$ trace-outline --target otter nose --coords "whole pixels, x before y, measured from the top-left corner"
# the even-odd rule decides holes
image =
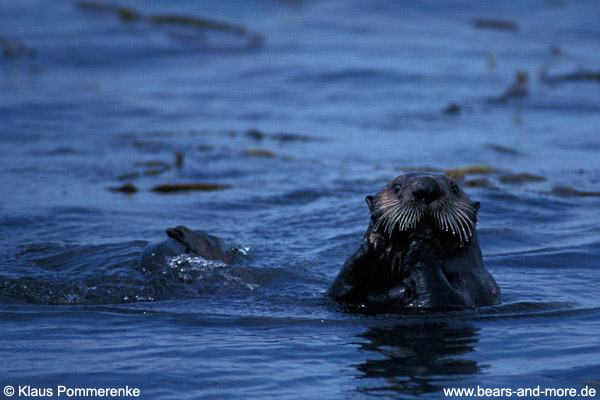
[[[417,184],[413,192],[413,196],[418,200],[424,202],[425,204],[429,204],[442,196],[442,192],[437,182],[432,178],[427,177],[421,179]]]

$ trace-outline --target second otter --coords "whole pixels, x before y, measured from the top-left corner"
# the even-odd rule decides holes
[[[175,228],[168,228],[166,231],[168,238],[162,242],[147,245],[143,250],[139,260],[140,268],[144,271],[153,271],[164,267],[170,259],[185,254],[193,256],[200,256],[208,260],[219,261],[229,265],[232,261],[228,250],[222,239],[202,231],[194,231],[184,226],[178,226]]]
[[[454,180],[442,174],[418,172],[402,175],[396,178],[375,195],[366,197],[371,216],[369,225],[364,237],[364,243],[346,262],[327,293],[337,301],[348,304],[400,308],[452,309],[494,305],[501,302],[500,289],[492,276],[484,267],[475,229],[480,203],[471,201]]]

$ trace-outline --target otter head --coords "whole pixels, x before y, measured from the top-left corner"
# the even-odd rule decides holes
[[[371,220],[365,235],[365,243],[347,260],[328,293],[336,300],[345,303],[379,307],[443,309],[473,307],[497,304],[501,301],[500,290],[494,279],[484,267],[482,255],[475,232],[479,203],[471,201],[453,179],[437,173],[414,172],[397,177],[375,195],[366,197],[371,213]]]
[[[371,214],[371,222],[369,234],[374,237],[390,240],[399,235],[409,236],[418,234],[445,238],[445,241],[458,247],[464,247],[469,244],[474,234],[477,221],[477,213],[480,206],[479,202],[472,202],[464,192],[453,179],[438,173],[417,172],[401,175],[393,180],[374,196],[367,196],[366,200],[369,206]]]

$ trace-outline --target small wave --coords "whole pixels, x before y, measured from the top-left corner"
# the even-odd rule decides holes
[[[18,254],[19,268],[6,266],[0,270],[0,302],[5,303],[19,302],[46,305],[93,305],[116,304],[153,301],[184,294],[199,294],[246,290],[253,290],[259,287],[255,279],[247,268],[229,266],[221,262],[183,255],[165,260],[163,267],[153,271],[140,271],[136,268],[140,242],[125,243],[94,246],[31,245],[22,248]],[[245,246],[236,246],[230,251],[236,255],[245,256],[250,249]]]
[[[369,68],[348,68],[343,70],[333,71],[329,71],[317,73],[308,73],[300,74],[294,77],[292,81],[299,82],[332,83],[342,82],[357,83],[375,83],[404,82],[424,81],[427,77],[425,75],[412,73],[411,74],[390,70],[384,70]]]
[[[101,283],[85,282],[81,280],[73,280],[65,283],[55,280],[45,280],[27,277],[19,278],[0,278],[0,298],[4,298],[6,302],[20,302],[44,305],[80,305],[103,304],[117,304],[135,302],[152,301],[164,294],[161,288],[144,285],[143,283]]]
[[[516,318],[536,316],[558,313],[571,313],[585,310],[581,308],[578,308],[579,304],[572,302],[561,301],[557,302],[523,302],[507,303],[492,307],[485,307],[477,310],[477,314],[480,316],[491,316]]]
[[[151,274],[162,276],[169,280],[186,284],[195,284],[197,289],[201,292],[206,292],[221,291],[228,288],[237,287],[252,290],[259,288],[257,284],[247,281],[250,275],[243,273],[246,269],[232,267],[220,261],[208,260],[199,256],[192,256],[185,254],[168,259],[165,265]]]
[[[524,302],[504,303],[499,305],[482,307],[471,309],[443,310],[419,309],[401,309],[395,310],[387,308],[376,308],[360,306],[346,306],[334,305],[338,310],[343,311],[346,316],[351,316],[351,320],[355,318],[366,318],[370,320],[399,325],[425,324],[434,321],[466,321],[496,319],[513,319],[567,315],[599,311],[600,307],[592,308],[586,308],[577,303],[564,301],[562,302]]]

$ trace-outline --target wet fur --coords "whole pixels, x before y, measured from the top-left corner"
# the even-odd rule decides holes
[[[167,259],[175,257],[184,254],[188,254],[192,256],[199,256],[209,260],[221,261],[227,264],[231,264],[231,259],[226,246],[222,239],[202,231],[194,231],[184,226],[178,226],[175,228],[168,228],[166,231],[168,238],[164,241],[157,243],[150,244],[143,249],[140,259],[140,268],[145,271],[152,271],[163,267]]]
[[[484,267],[475,229],[479,204],[470,200],[454,181],[440,174],[424,173],[413,173],[400,176],[388,184],[377,194],[366,198],[372,216],[362,245],[346,262],[327,294],[339,302],[353,305],[402,308],[454,309],[498,304],[501,300],[500,290],[493,277]]]

